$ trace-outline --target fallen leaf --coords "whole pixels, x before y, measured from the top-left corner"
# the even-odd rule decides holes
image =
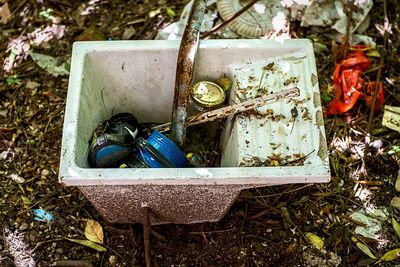
[[[373,259],[377,259],[376,256],[373,255],[368,246],[360,242],[356,242],[356,246],[365,254],[371,258]]]
[[[62,75],[67,75],[69,74],[68,65],[67,63],[58,64],[57,60],[51,56],[35,53],[32,52],[30,55],[34,62],[40,67],[45,70],[52,75],[56,77]]]
[[[398,249],[394,249],[387,252],[380,258],[381,259],[374,264],[376,264],[382,261],[391,261],[397,259],[400,255],[400,248],[396,248]]]
[[[400,223],[397,222],[393,216],[392,218],[392,224],[395,231],[398,237],[400,237]]]
[[[324,242],[322,238],[310,232],[306,232],[305,235],[309,242],[314,246],[319,249],[323,249],[324,247]]]
[[[5,4],[0,7],[0,14],[1,22],[5,24],[6,24],[10,21],[12,17],[11,18],[11,13],[8,6],[8,5],[7,1]]]
[[[90,28],[86,28],[76,39],[76,41],[101,41],[106,40],[106,36],[98,29],[95,27],[88,27]]]
[[[82,240],[66,238],[65,239],[70,241],[73,242],[89,247],[98,251],[101,252],[108,251],[104,247],[93,242],[89,240]]]
[[[97,221],[93,220],[88,220],[86,224],[85,231],[85,235],[88,240],[98,243],[102,244],[103,242],[104,235],[103,234],[103,230],[101,226]]]
[[[28,207],[32,204],[29,198],[25,196],[22,195],[21,198],[23,205],[24,209],[30,208]]]
[[[168,7],[167,6],[166,11],[167,15],[172,18],[176,16],[176,14],[174,10],[172,8]]]
[[[227,78],[221,78],[216,81],[216,82],[224,91],[228,91],[232,86],[232,82],[233,83],[231,79]]]

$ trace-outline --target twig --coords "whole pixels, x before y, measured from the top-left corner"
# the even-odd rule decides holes
[[[151,230],[149,212],[149,208],[147,207],[143,207],[144,211],[144,215],[145,219],[143,226],[144,235],[144,239],[145,255],[146,267],[151,267],[151,263],[150,244],[150,234]]]
[[[256,196],[252,196],[252,198],[263,198],[279,196],[283,194],[288,194],[293,193],[295,192],[311,186],[314,184],[308,184],[303,186],[302,186],[298,188],[288,191],[279,193],[266,195]]]
[[[220,233],[227,232],[236,231],[237,229],[238,228],[233,228],[231,229],[226,229],[222,230],[210,231],[194,232],[190,232],[187,234],[209,234]]]
[[[372,96],[372,100],[370,108],[370,110],[367,127],[367,134],[365,142],[364,157],[366,157],[369,151],[369,147],[370,135],[374,114],[377,96],[381,81],[382,72],[382,68],[379,68],[378,70],[374,92]],[[382,66],[384,65],[386,57],[386,51],[388,39],[388,29],[389,23],[387,11],[387,1],[385,0],[383,1],[384,5],[383,7],[384,11],[384,34],[383,47],[382,56],[381,56],[379,65]]]
[[[243,219],[240,230],[240,246],[243,247],[244,235],[244,230],[243,232],[245,222],[247,217],[247,210],[248,206],[246,202],[245,211],[245,213]]]
[[[66,239],[62,238],[55,238],[57,239],[52,239],[38,242],[31,252],[33,253],[34,252],[41,246],[48,243],[51,243],[59,241],[63,241]]]
[[[214,26],[211,30],[200,35],[202,39],[206,38],[217,31],[226,26],[232,21],[248,10],[250,8],[257,2],[260,0],[253,0],[250,2],[241,9],[236,13],[223,22],[218,25]]]
[[[345,41],[344,46],[344,53],[343,58],[346,58],[347,56],[350,39],[351,31],[351,25],[353,9],[354,5],[352,0],[350,0],[349,3],[349,10],[346,6],[346,2],[345,4],[343,0],[342,2],[341,0],[343,8],[346,10],[347,21]]]

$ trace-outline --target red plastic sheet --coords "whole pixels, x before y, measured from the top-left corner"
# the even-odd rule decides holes
[[[365,82],[361,75],[368,69],[371,64],[371,60],[365,56],[363,50],[366,48],[362,46],[351,47],[355,50],[345,59],[336,65],[333,76],[333,93],[335,97],[330,103],[329,108],[325,115],[333,115],[347,112],[354,107],[358,99],[363,99],[370,106],[372,102],[373,93],[375,90],[376,82]],[[375,105],[375,109],[378,109],[380,105],[383,105],[384,101],[384,95],[382,83],[379,83],[378,95],[377,96],[377,101]]]

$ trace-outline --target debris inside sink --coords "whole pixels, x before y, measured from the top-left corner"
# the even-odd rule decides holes
[[[229,75],[213,81],[201,80],[194,83],[190,90],[188,112],[186,142],[183,149],[179,149],[169,137],[170,123],[157,124],[151,123],[139,123],[133,114],[123,113],[115,115],[98,127],[94,133],[89,148],[88,160],[90,167],[103,168],[173,168],[196,167],[254,167],[277,166],[298,166],[310,164],[316,157],[323,161],[326,153],[320,146],[326,146],[319,115],[311,113],[320,104],[319,95],[303,91],[298,88],[314,88],[316,74],[310,74],[310,80],[299,75],[303,70],[306,56],[298,52],[288,57],[231,66]],[[312,127],[320,129],[317,137]]]

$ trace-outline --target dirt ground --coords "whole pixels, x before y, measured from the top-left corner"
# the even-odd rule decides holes
[[[17,0],[13,1],[1,0],[0,5],[7,3],[11,12],[9,21],[0,23],[0,54],[3,68],[0,72],[0,233],[0,266],[31,266],[26,259],[31,256],[38,266],[141,266],[146,265],[142,225],[112,224],[104,220],[78,189],[64,187],[57,183],[64,112],[67,92],[68,75],[55,77],[37,65],[28,54],[32,52],[53,56],[60,62],[69,62],[73,42],[79,40],[153,39],[161,28],[177,19],[187,1],[116,1]],[[381,126],[383,107],[379,107],[368,125],[369,108],[361,102],[348,113],[324,118],[331,165],[331,182],[326,184],[303,184],[268,187],[243,191],[224,218],[218,223],[154,226],[151,238],[151,257],[154,266],[368,266],[377,261],[359,248],[367,246],[378,259],[392,249],[400,248],[400,238],[393,227],[392,218],[399,220],[399,212],[389,204],[396,195],[395,184],[399,167],[400,133]],[[370,13],[371,23],[365,34],[373,38],[381,55],[387,55],[382,66],[379,57],[372,58],[373,64],[366,76],[371,80],[382,80],[385,90],[385,105],[400,105],[399,15],[400,7],[398,1],[388,1],[388,17],[391,27],[387,47],[377,25],[383,25],[384,19],[383,1],[375,1]],[[291,27],[292,37],[309,38],[316,42],[316,59],[323,105],[327,109],[335,64],[340,56],[339,45],[324,34],[326,29],[303,27],[293,20]],[[388,216],[380,220],[379,239],[366,238],[356,234],[355,227],[367,225],[349,216],[354,212],[373,208],[377,209],[386,208]],[[103,228],[105,253],[67,240],[64,238],[85,239],[84,231],[87,219],[97,220]],[[43,209],[55,216],[50,223],[34,220],[33,209]],[[305,233],[312,233],[324,240],[323,250],[314,247]],[[368,127],[371,129],[369,151],[365,156],[361,155],[364,150]],[[380,266],[393,266],[400,263],[395,255],[391,260],[379,262]],[[24,259],[14,254],[16,249],[20,255],[28,255]],[[363,198],[360,192],[370,192]],[[44,28],[59,25],[46,31]],[[15,60],[10,63],[12,52]],[[14,50],[10,50],[12,40]]]

